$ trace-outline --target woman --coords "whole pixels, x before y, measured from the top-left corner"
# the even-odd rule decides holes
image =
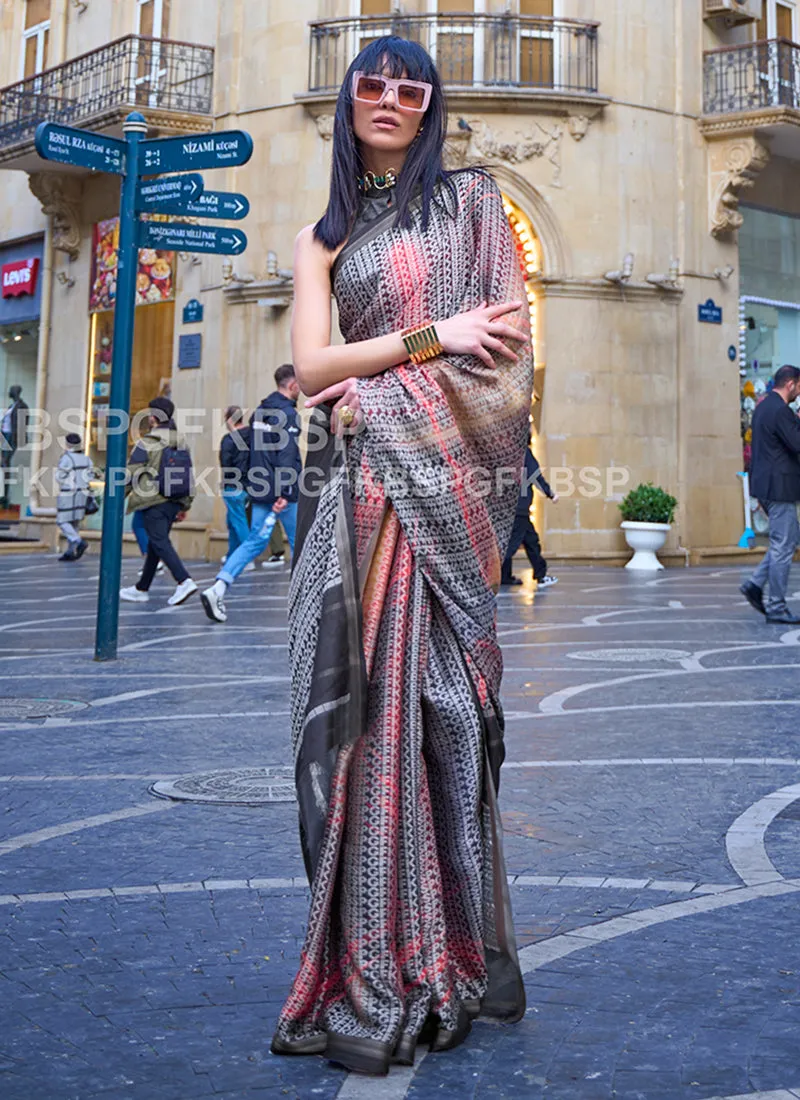
[[[78,527],[84,518],[90,494],[90,482],[95,472],[90,458],[82,452],[82,438],[76,433],[68,433],[65,438],[65,446],[56,468],[56,480],[58,485],[57,508],[57,524],[61,533],[67,541],[67,547],[57,560],[64,561],[78,561],[89,546],[79,533]]]
[[[297,379],[316,410],[310,432],[305,486],[319,490],[301,499],[290,603],[293,727],[302,846],[313,891],[308,933],[292,991],[281,1013],[272,1046],[274,1054],[321,1053],[352,1070],[385,1075],[392,1060],[411,1065],[418,1040],[440,1051],[460,1043],[477,1013],[515,1021],[525,1010],[511,922],[495,793],[503,751],[494,591],[511,529],[528,426],[532,368],[522,275],[497,186],[484,172],[444,173],[445,99],[432,61],[419,45],[387,36],[362,50],[345,78],[336,109],[330,202],[321,222],[300,232],[296,246],[293,351]],[[330,346],[331,288],[337,301],[344,346]]]

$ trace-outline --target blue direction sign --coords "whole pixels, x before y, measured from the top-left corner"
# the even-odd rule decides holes
[[[196,199],[203,193],[204,185],[203,177],[196,173],[164,177],[159,179],[140,181],[137,193],[137,212],[161,212],[166,213],[183,212],[186,203]]]
[[[197,198],[187,202],[182,199],[171,199],[151,205],[147,209],[168,214],[181,214],[231,220],[239,220],[247,216],[250,208],[249,202],[243,194],[213,191],[205,191]],[[196,177],[170,177],[176,179]]]
[[[247,238],[241,230],[215,227],[210,225],[197,225],[163,222],[143,222],[139,228],[139,247],[165,250],[237,255],[243,252],[247,245]]]
[[[143,174],[172,171],[188,171],[236,166],[246,163],[251,157],[253,150],[253,141],[251,136],[244,131],[235,130],[183,137],[159,139],[141,142],[139,168]]]
[[[98,171],[123,174],[125,170],[125,157],[126,143],[121,140],[85,130],[48,123],[42,123],[36,128],[35,145],[38,154],[44,159],[51,160],[70,165],[79,166]]]

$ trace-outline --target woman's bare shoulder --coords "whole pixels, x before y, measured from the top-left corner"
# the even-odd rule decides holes
[[[329,271],[341,249],[341,245],[331,252],[315,235],[315,223],[304,226],[297,235],[295,241],[295,260],[305,259],[313,263],[323,266]]]

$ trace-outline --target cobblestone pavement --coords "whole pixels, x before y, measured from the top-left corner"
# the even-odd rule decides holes
[[[509,1028],[478,1021],[465,1045],[450,1054],[421,1056],[413,1070],[394,1069],[384,1082],[349,1076],[319,1058],[275,1059],[267,1052],[274,1021],[298,961],[308,899],[291,801],[251,806],[169,801],[151,795],[151,783],[197,772],[289,764],[284,570],[242,576],[229,600],[229,624],[213,626],[197,602],[168,610],[169,583],[157,580],[150,605],[122,605],[120,660],[99,666],[91,661],[97,558],[66,565],[37,555],[0,558],[0,705],[8,717],[0,717],[0,1095],[5,1100],[192,1100],[205,1097],[394,1098],[470,1097],[569,1100],[800,1097],[800,630],[767,625],[739,597],[737,569],[669,571],[651,579],[609,570],[563,569],[559,586],[536,595],[530,582],[498,597],[507,671],[508,758],[501,791],[507,859],[529,1006],[524,1022]],[[30,700],[71,700],[44,718],[45,705]],[[196,580],[210,578],[211,566],[198,565]],[[126,580],[132,583],[137,563],[125,562]]]

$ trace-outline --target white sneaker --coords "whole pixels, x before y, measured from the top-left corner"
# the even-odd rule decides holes
[[[558,578],[548,574],[538,582],[538,586],[543,588],[554,585],[558,583]]]
[[[254,562],[250,561],[244,568],[243,572],[251,572],[256,570],[256,566]]]
[[[285,559],[283,554],[275,554],[262,563],[262,568],[267,568],[282,567],[285,563]]]
[[[227,616],[223,595],[218,588],[219,581],[201,593],[201,600],[205,611],[209,619],[218,622],[227,622]]]
[[[159,562],[156,569],[156,575],[160,576],[165,573],[166,568],[163,562]],[[143,566],[142,569],[139,570],[138,577],[142,577],[144,570]]]
[[[120,599],[129,602],[149,602],[149,594],[136,588],[135,586],[121,588],[119,594]]]
[[[175,606],[182,604],[192,595],[197,591],[197,585],[192,578],[187,578],[185,581],[178,585],[174,593],[167,601],[168,605]]]

